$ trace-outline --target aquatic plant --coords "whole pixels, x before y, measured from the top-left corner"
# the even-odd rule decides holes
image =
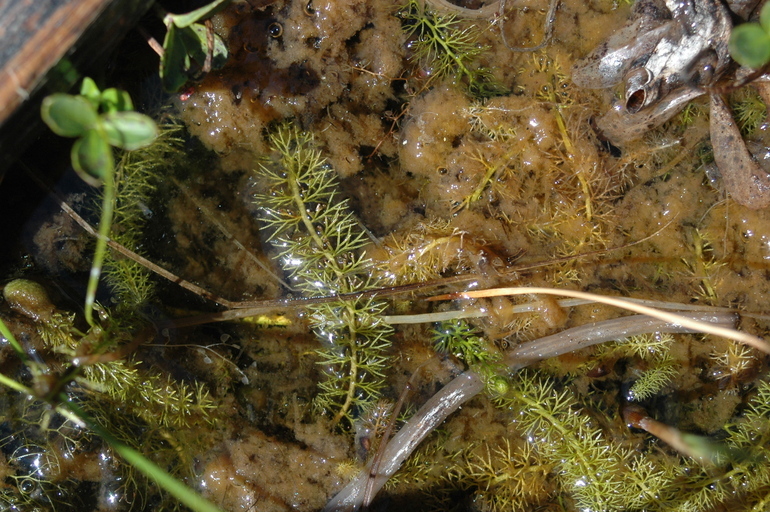
[[[732,58],[741,65],[753,68],[759,68],[770,62],[770,8],[766,3],[760,12],[760,18],[758,22],[743,23],[733,28],[729,43],[729,48]]]
[[[511,441],[506,438],[502,444],[492,449],[486,443],[482,452],[471,452],[460,467],[460,473],[455,477],[465,486],[471,486],[476,489],[475,500],[479,502],[482,509],[494,512],[526,510],[530,507],[543,501],[554,491],[548,477],[554,467],[539,457],[532,444],[526,442],[511,447]]]
[[[458,489],[473,493],[475,501],[485,510],[527,510],[557,494],[563,510],[703,510],[735,500],[756,505],[752,510],[762,510],[767,500],[767,473],[770,466],[766,456],[768,436],[762,433],[768,429],[767,404],[770,383],[762,381],[745,417],[726,427],[729,435],[723,443],[679,431],[648,418],[650,432],[693,459],[684,459],[661,448],[631,448],[622,427],[606,423],[602,418],[604,413],[589,405],[591,399],[569,383],[545,377],[541,371],[523,370],[510,380],[508,388],[493,400],[509,417],[521,437],[507,437],[494,448],[470,446],[461,453],[446,453],[439,448],[446,442],[434,441],[419,450],[414,461],[405,463],[402,475],[397,475],[398,481],[430,494],[435,500]],[[449,386],[450,390],[431,400],[436,414],[441,403],[454,402],[461,389],[480,391],[479,381],[464,375]],[[523,345],[510,360],[527,359],[529,353],[553,355],[550,341],[539,340]],[[631,344],[643,351],[643,339],[649,340],[652,351],[661,344],[653,338],[639,338]],[[326,510],[350,510],[352,501],[336,501]],[[613,331],[625,321],[611,320],[597,331]],[[419,411],[414,425],[426,422],[431,413]],[[565,332],[558,343],[581,335]],[[402,447],[389,449],[394,453],[407,449]],[[403,443],[404,439],[394,439],[392,443]],[[442,472],[433,463],[446,469]]]
[[[509,392],[497,399],[498,406],[511,410],[516,427],[531,443],[541,460],[550,465],[561,489],[573,500],[576,509],[613,511],[646,509],[660,497],[658,490],[648,491],[655,481],[665,484],[671,483],[677,475],[672,467],[645,464],[647,460],[633,455],[620,446],[609,441],[590,417],[580,412],[580,406],[570,389],[558,390],[552,381],[543,381],[533,374],[522,371],[512,383]],[[640,472],[643,467],[648,471]]]
[[[114,171],[115,193],[114,217],[110,232],[110,238],[125,247],[137,253],[141,253],[142,235],[146,223],[151,217],[152,213],[148,206],[158,184],[174,165],[179,164],[182,151],[181,126],[171,120],[159,125],[158,135],[152,143],[140,149],[120,154]],[[113,301],[122,314],[129,315],[148,303],[153,294],[154,287],[150,271],[144,266],[134,260],[109,252],[105,255],[104,268],[104,276],[113,293]]]
[[[376,270],[383,284],[396,285],[425,282],[438,279],[446,272],[471,266],[469,255],[469,243],[463,240],[464,233],[451,227],[451,223],[440,219],[436,219],[419,223],[402,236],[391,235],[382,241],[381,248],[384,254]]]
[[[735,386],[737,381],[756,367],[758,363],[755,352],[750,348],[734,342],[728,342],[728,346],[726,350],[722,351],[716,351],[710,354],[710,358],[714,363],[711,373],[711,377],[718,381],[722,385],[726,385]]]
[[[675,340],[672,335],[664,333],[654,333],[634,336],[615,342],[603,345],[597,349],[593,359],[586,365],[585,370],[593,369],[611,359],[621,357],[635,358],[645,363],[642,369],[634,372],[635,381],[629,389],[627,399],[637,401],[642,401],[658,393],[671,381],[678,371],[678,365],[671,355],[670,350]]]
[[[411,0],[399,9],[399,16],[403,21],[404,31],[409,39],[409,47],[413,53],[413,59],[425,68],[430,79],[440,80],[452,76],[458,82],[463,81],[471,95],[478,98],[486,98],[506,94],[510,92],[494,76],[491,70],[475,65],[473,61],[489,48],[477,43],[480,34],[475,24],[462,29],[462,23],[454,14],[441,14],[432,9],[424,3],[417,0]]]
[[[86,294],[85,317],[90,326],[94,326],[93,313],[96,291],[105,255],[107,238],[112,224],[115,199],[114,166],[113,146],[128,151],[139,149],[151,143],[157,135],[157,128],[154,121],[146,115],[133,111],[133,104],[128,93],[112,88],[101,91],[92,79],[84,78],[79,95],[56,93],[45,98],[41,106],[41,118],[57,135],[76,138],[71,153],[73,167],[81,178],[90,185],[103,187],[103,197],[100,215],[99,232]]]
[[[349,209],[347,200],[340,197],[334,172],[314,146],[312,134],[300,131],[292,124],[283,124],[270,131],[269,139],[276,156],[275,160],[260,165],[259,173],[268,183],[267,192],[257,196],[257,202],[270,235],[269,241],[278,251],[276,258],[289,276],[290,284],[307,296],[332,296],[372,290],[378,286],[371,262],[361,250],[368,240]],[[380,317],[387,303],[370,298],[353,298],[309,306],[311,325],[323,347],[317,351],[325,380],[319,383],[320,392],[315,401],[320,410],[333,411],[332,423],[336,424],[344,417],[350,424],[357,413],[377,400],[385,383],[385,370],[392,328]]]
[[[106,310],[99,308],[99,323],[84,333],[76,328],[74,314],[58,310],[48,297],[44,288],[33,281],[17,280],[6,284],[4,291],[5,299],[14,311],[32,321],[32,331],[25,322],[14,319],[14,329],[45,356],[45,362],[39,356],[29,357],[15,339],[14,333],[1,321],[0,327],[3,337],[17,347],[16,353],[23,365],[16,365],[17,380],[0,374],[0,382],[12,389],[5,392],[4,399],[12,401],[2,427],[11,434],[0,440],[0,447],[8,457],[8,463],[15,471],[11,479],[16,485],[3,495],[8,503],[24,503],[29,506],[52,505],[56,502],[68,503],[77,491],[76,483],[57,469],[63,460],[89,459],[96,449],[105,463],[83,476],[83,480],[108,480],[103,491],[110,502],[141,507],[148,501],[157,499],[171,510],[179,509],[181,503],[164,493],[171,492],[186,505],[193,494],[168,474],[184,478],[192,476],[193,462],[190,453],[181,450],[182,446],[203,448],[206,438],[191,425],[215,421],[216,404],[203,385],[181,383],[156,373],[136,360],[123,358],[131,348],[153,336],[155,331],[146,328],[131,332],[118,327],[121,323],[112,319]],[[30,473],[28,459],[38,460],[39,469]],[[201,510],[217,510],[210,505],[199,501]],[[112,450],[126,458],[128,464],[115,457]],[[162,465],[166,470],[160,470],[147,459]],[[155,487],[152,480],[162,482],[161,487]]]
[[[497,382],[496,377],[506,368],[502,363],[502,355],[496,347],[483,337],[480,331],[470,326],[465,319],[442,321],[437,327],[432,330],[433,338],[436,350],[440,353],[453,355],[461,360],[471,369],[481,375],[490,390],[495,392]]]
[[[79,95],[56,93],[46,97],[41,106],[41,116],[43,120],[56,135],[76,138],[71,154],[72,165],[82,179],[93,186],[98,186],[104,183],[114,167],[114,163],[111,146],[130,151],[146,146],[156,137],[157,131],[154,121],[149,117],[133,111],[133,104],[127,92],[112,88],[101,91],[92,79],[85,77],[82,83]]]
[[[692,257],[682,261],[692,274],[694,279],[700,282],[698,284],[697,297],[703,302],[709,304],[718,304],[717,291],[718,273],[725,263],[714,257],[712,242],[702,233],[696,229],[691,231]]]
[[[344,293],[360,293],[381,286],[383,281],[367,274],[381,274],[373,271],[362,250],[369,241],[355,219],[349,220],[347,206],[341,199],[334,173],[323,161],[311,137],[295,128],[282,127],[283,135],[269,134],[268,139],[274,150],[259,170],[276,173],[272,178],[262,173],[256,180],[268,182],[269,189],[258,199],[279,261],[292,281],[292,287],[303,295],[321,300]],[[491,188],[506,160],[498,161],[493,151],[478,152],[479,162],[484,165],[483,178],[469,198],[477,202],[473,208],[460,212],[442,227],[428,227],[421,232],[420,226],[432,222],[420,219],[420,200],[415,200],[408,215],[417,221],[399,231],[392,257],[383,266],[393,277],[392,283],[421,282],[469,269],[476,270],[482,265],[467,263],[474,260],[496,261],[485,277],[516,280],[516,267],[504,268],[514,257],[513,242],[506,248],[495,247],[488,252],[473,252],[483,245],[484,232],[474,230],[466,219],[482,211],[488,220],[495,216],[509,215],[500,227],[514,232],[519,231],[516,221],[529,205],[543,199],[544,222],[532,223],[534,227],[544,227],[554,233],[546,237],[554,244],[574,234],[584,219],[601,228],[595,231],[601,236],[577,236],[562,251],[565,258],[588,249],[607,247],[619,238],[611,231],[593,220],[600,217],[602,202],[615,207],[618,198],[603,202],[600,178],[609,172],[600,163],[603,155],[586,154],[584,161],[575,163],[574,158],[580,151],[564,151],[561,160],[553,159],[551,168],[561,170],[561,174],[532,167],[528,174],[534,179],[544,174],[555,178],[555,185],[566,191],[559,196],[571,199],[567,209],[555,210],[561,200],[519,194],[527,200],[512,205],[505,197],[500,208],[481,191],[496,192],[505,187]],[[310,307],[309,312],[315,331],[323,336],[321,364],[326,375],[319,388],[319,407],[344,424],[370,418],[374,413],[365,414],[374,396],[379,394],[383,382],[398,382],[386,361],[393,362],[387,340],[379,334],[389,329],[377,324],[384,309],[383,302],[346,297]],[[546,460],[534,447],[513,435],[502,440],[497,439],[479,447],[476,452],[464,451],[448,462],[458,485],[465,493],[478,497],[477,505],[505,509],[517,502],[521,508],[545,502],[557,485],[569,487],[567,479],[561,481],[556,474],[556,463]],[[556,399],[568,390],[577,395],[568,412],[554,410],[561,424],[571,426],[569,414],[578,415],[591,425],[583,432],[600,437],[595,446],[585,443],[578,445],[579,449],[590,452],[603,443],[631,442],[621,426],[605,427],[613,418],[591,408],[591,396],[579,395],[578,388],[562,381],[555,382],[538,375],[536,385],[543,391],[550,385]],[[481,332],[470,328],[470,324],[451,319],[432,336],[452,357],[460,360],[479,376],[494,352],[492,343]],[[590,286],[604,286],[605,282],[590,281],[591,269],[576,269],[576,264],[553,279],[583,288]],[[488,125],[470,135],[457,135],[468,141],[480,133],[502,146],[506,138],[515,135],[514,123],[502,123],[498,126]],[[661,464],[675,464],[679,462],[674,456],[658,460],[639,462],[636,467],[640,474],[649,480],[651,489],[667,489],[656,482]],[[579,139],[568,122],[582,114],[560,110],[554,118],[564,133],[569,127],[569,137],[561,139],[564,146]],[[417,420],[428,418],[426,423],[438,423],[447,406],[438,399],[433,401],[433,412],[417,416]],[[626,290],[635,285],[619,272],[612,276],[612,291]],[[418,442],[418,435],[408,436],[408,428],[404,435],[393,441],[394,449]],[[522,495],[520,485],[530,475],[538,477],[531,496]],[[324,116],[302,117],[306,128],[320,131]],[[370,368],[381,371],[379,375],[366,370],[361,354],[369,353],[381,356]],[[456,69],[443,77],[467,85],[471,78]],[[529,256],[537,257],[539,239],[530,236],[531,245],[522,244]],[[430,353],[429,340],[419,340],[409,343],[408,351],[418,345],[423,354]],[[553,113],[567,103],[539,96],[540,103],[553,102],[549,107]],[[368,45],[368,38],[375,30],[368,27],[354,38],[360,38],[363,46]],[[574,506],[570,493],[564,493],[558,499],[563,507]],[[147,297],[142,287],[135,286],[136,292],[127,291],[125,296]],[[123,369],[115,365],[116,378],[129,380]],[[495,388],[499,395],[506,396],[510,382]],[[437,477],[433,474],[424,477],[428,487],[436,483]],[[601,468],[599,460],[594,466],[589,460],[578,468]],[[304,161],[298,166],[306,171],[295,172],[291,170],[295,160]],[[353,54],[359,44],[352,39],[348,49]],[[433,390],[437,384],[429,380],[422,388]],[[470,394],[463,386],[457,396],[467,398]],[[134,278],[119,278],[116,282],[140,282]],[[640,355],[632,355],[634,362],[648,362]],[[654,393],[661,388],[646,386],[646,393]],[[638,255],[629,249],[627,259],[634,259]],[[478,388],[478,382],[469,377],[465,380]],[[355,376],[365,374],[366,381],[356,381]],[[651,373],[645,372],[636,382],[640,382]],[[380,389],[367,388],[373,381]],[[143,299],[128,306],[133,310]],[[473,70],[473,62],[467,61],[466,67]],[[493,250],[499,250],[499,265]],[[288,299],[285,308],[291,308],[292,299]],[[163,390],[163,381],[153,386]],[[296,11],[297,4],[286,5]],[[479,214],[475,224],[483,222]],[[364,327],[374,322],[376,328]],[[649,339],[645,343],[649,346],[655,342]],[[411,186],[406,178],[405,190]],[[576,444],[574,438],[564,442]],[[548,224],[553,219],[563,222]],[[418,308],[428,307],[416,302]],[[502,277],[495,271],[506,272]],[[505,418],[504,411],[496,414]],[[429,185],[420,183],[427,190]],[[116,405],[116,398],[109,401]]]
[[[514,372],[538,361],[597,344],[647,332],[688,332],[690,327],[724,333],[739,338],[747,335],[725,326],[734,323],[734,314],[717,310],[704,312],[681,312],[672,316],[662,311],[650,312],[662,319],[639,315],[605,321],[568,329],[559,333],[518,345],[506,355],[504,361],[510,371]],[[462,405],[480,393],[486,387],[483,378],[474,371],[466,371],[446,385],[420,408],[391,440],[383,451],[382,462],[374,475],[367,467],[327,504],[326,511],[357,510],[360,506],[369,504],[364,500],[374,494],[364,491],[371,488],[375,494],[411,454],[423,439]],[[540,398],[551,400],[553,408],[569,402],[564,414],[571,414],[573,396],[569,394],[549,396],[553,391],[544,383]],[[496,400],[505,406],[510,405],[508,397],[517,395],[507,383],[503,386],[495,386]],[[593,295],[594,299],[623,305],[623,307],[649,309],[629,301]],[[626,461],[624,453],[616,447],[617,454],[611,456],[605,461],[609,466]],[[601,442],[577,440],[587,450],[602,451]],[[604,484],[599,484],[597,488],[589,489],[585,500],[612,500],[591,495]],[[591,462],[577,454],[579,468],[590,469]],[[587,297],[593,294],[551,290],[550,292]],[[766,343],[759,341],[765,351],[770,351]],[[640,460],[637,465],[640,472],[645,460]],[[494,290],[485,290],[478,294],[492,294]],[[637,486],[643,485],[643,480],[635,480]],[[567,484],[580,487],[580,481]],[[594,479],[607,475],[595,474]],[[541,420],[547,422],[547,413]],[[589,430],[595,427],[586,425]]]

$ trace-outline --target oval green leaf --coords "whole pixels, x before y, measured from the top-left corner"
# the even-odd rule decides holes
[[[75,170],[82,179],[92,186],[100,186],[105,178],[113,171],[114,165],[114,160],[112,150],[106,139],[104,134],[98,129],[94,128],[87,131],[73,145],[71,152],[72,165]]]
[[[770,1],[762,7],[760,14],[760,24],[765,31],[766,32],[770,33]]]
[[[227,5],[230,0],[214,0],[214,1],[204,6],[185,14],[167,14],[164,20],[167,27],[174,25],[180,28],[186,27],[192,24],[210,17]]]
[[[98,123],[98,116],[94,107],[86,98],[67,94],[57,93],[44,98],[41,108],[41,117],[51,130],[58,135],[66,137],[79,137]]]
[[[758,68],[770,62],[770,37],[758,23],[745,23],[734,28],[729,43],[729,50],[733,59],[741,65],[752,68]]]
[[[80,95],[88,99],[95,109],[98,109],[100,100],[101,92],[96,84],[92,78],[88,77],[84,77],[81,84]]]
[[[131,112],[118,112],[102,115],[102,126],[108,142],[114,146],[126,150],[134,150],[148,145],[158,136],[158,130],[154,121],[148,116],[133,111]]]
[[[102,111],[110,113],[115,112],[130,111],[134,109],[132,101],[129,94],[125,91],[119,90],[115,88],[108,88],[101,93],[100,104]]]

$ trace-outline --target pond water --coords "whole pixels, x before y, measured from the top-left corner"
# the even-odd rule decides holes
[[[491,388],[464,405],[422,443],[371,505],[376,510],[692,510],[762,508],[770,498],[769,414],[753,399],[770,393],[763,381],[767,360],[760,352],[714,336],[655,333],[546,360],[511,376],[498,361],[512,346],[562,330],[618,317],[621,312],[598,303],[570,307],[540,296],[429,302],[432,295],[471,288],[542,286],[740,311],[739,329],[761,336],[766,334],[770,213],[734,203],[711,168],[707,99],[698,99],[670,121],[620,148],[601,140],[593,127],[619,91],[580,89],[569,80],[572,66],[626,23],[632,6],[607,0],[563,0],[557,5],[552,36],[541,50],[517,52],[505,46],[535,46],[542,40],[547,7],[542,1],[505,2],[505,20],[492,8],[467,4],[490,14],[489,19],[449,20],[440,5],[367,0],[236,1],[214,19],[214,29],[228,41],[232,59],[163,109],[164,136],[154,149],[123,163],[119,194],[124,206],[111,235],[177,276],[217,296],[214,301],[156,277],[143,278],[123,257],[112,257],[112,292],[106,285],[99,297],[106,307],[102,334],[87,335],[79,311],[91,252],[90,237],[55,207],[40,209],[29,223],[26,256],[10,265],[8,280],[22,276],[45,285],[52,304],[45,315],[4,306],[3,319],[56,380],[74,357],[105,353],[84,366],[67,392],[107,427],[226,511],[319,510],[373,459],[398,402],[396,429],[428,399],[469,366],[485,376]],[[32,400],[7,392],[2,396],[5,510],[166,510],[178,505],[124,463],[99,439]],[[630,403],[683,432],[705,435],[732,448],[716,466],[702,465],[642,430],[628,427],[622,413]],[[757,91],[747,87],[728,96],[733,108],[759,121],[743,128],[756,143],[768,146],[763,103]],[[25,382],[38,382],[6,347],[3,370]],[[67,201],[84,211],[95,211],[85,191],[64,185]],[[438,325],[436,314],[449,311],[474,317]],[[302,303],[303,298],[352,293],[332,302]]]

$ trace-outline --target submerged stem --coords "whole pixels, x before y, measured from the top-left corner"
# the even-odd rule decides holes
[[[93,309],[95,301],[96,292],[104,260],[111,227],[115,203],[115,186],[113,173],[109,171],[103,180],[103,194],[102,207],[96,246],[87,286],[85,302],[85,318],[89,326],[94,326],[93,315]]]
[[[423,439],[463,404],[484,390],[484,381],[478,373],[470,369],[451,381],[425,403],[390,441],[384,451],[377,475],[371,476],[369,470],[365,469],[326,505],[324,512],[350,512],[358,510],[362,506],[368,482],[372,497],[411,454]],[[505,359],[510,371],[516,371],[538,361],[604,342],[651,332],[701,332],[676,323],[641,315],[634,315],[576,327],[517,346]],[[733,325],[738,317],[733,312],[680,312],[679,316],[699,324],[710,323],[714,327]]]

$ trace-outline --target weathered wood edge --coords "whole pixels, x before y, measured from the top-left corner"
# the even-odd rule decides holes
[[[154,0],[70,0],[63,2],[44,20],[34,14],[34,0],[6,0],[24,7],[28,3],[32,8],[25,22],[35,29],[0,70],[0,177],[26,146],[39,122],[39,105],[45,95],[53,91],[44,90],[49,72],[66,56],[80,70],[104,56],[120,41],[152,4]],[[27,33],[17,31],[13,36],[22,36]]]

